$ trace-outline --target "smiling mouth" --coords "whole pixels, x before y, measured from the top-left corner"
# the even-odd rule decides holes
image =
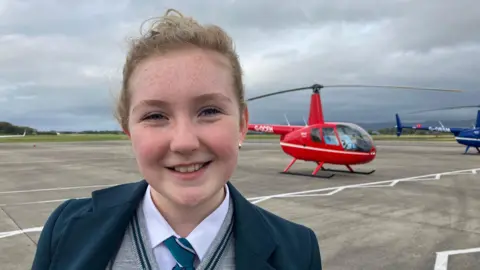
[[[194,164],[186,165],[179,166],[167,167],[168,169],[177,172],[184,173],[188,173],[195,172],[209,165],[212,161],[207,161],[209,162],[202,163],[198,163]]]

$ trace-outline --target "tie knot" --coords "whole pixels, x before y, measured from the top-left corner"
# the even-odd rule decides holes
[[[167,239],[164,242],[166,246],[170,251],[173,256],[177,262],[177,264],[180,268],[178,269],[194,269],[194,262],[196,253],[193,247],[186,238],[177,238],[174,236],[172,236]]]

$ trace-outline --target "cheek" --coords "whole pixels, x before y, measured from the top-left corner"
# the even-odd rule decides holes
[[[231,121],[231,119],[228,123],[224,123],[210,126],[203,134],[205,139],[208,143],[208,146],[220,155],[224,156],[226,158],[232,155],[235,155],[238,150],[239,136],[239,128],[237,122]]]
[[[133,150],[135,153],[137,160],[138,160],[145,164],[151,163],[155,163],[163,153],[165,153],[168,146],[163,137],[158,135],[158,132],[154,132],[154,130],[150,128],[137,127],[132,130],[131,134],[132,134],[131,138]]]

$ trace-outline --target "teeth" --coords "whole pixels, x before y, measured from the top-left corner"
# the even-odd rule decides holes
[[[194,165],[184,166],[175,166],[174,169],[176,171],[184,173],[189,172],[193,172],[198,170],[204,166],[204,164],[192,164]]]

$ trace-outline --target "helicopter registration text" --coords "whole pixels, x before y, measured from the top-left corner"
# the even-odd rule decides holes
[[[275,132],[273,130],[273,127],[266,125],[255,125],[254,127],[255,131],[262,132],[271,133]]]
[[[448,132],[450,132],[450,128],[444,127],[430,127],[428,129],[431,131]]]

